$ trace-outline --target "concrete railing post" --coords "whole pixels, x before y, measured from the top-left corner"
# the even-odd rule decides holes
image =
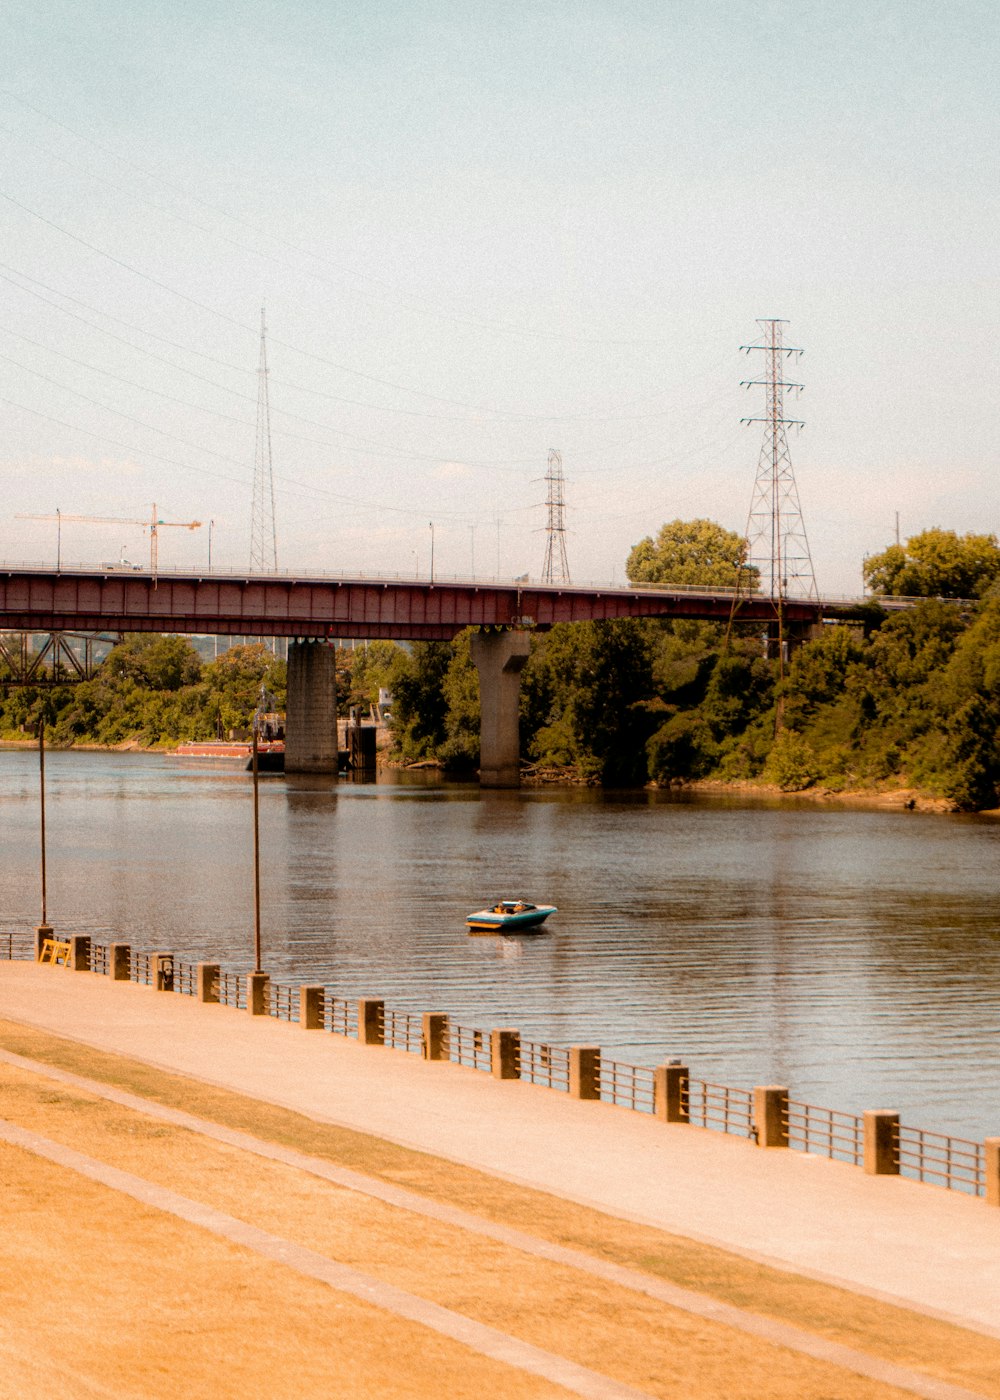
[[[309,984],[300,986],[299,1015],[299,1024],[305,1029],[320,1029],[323,1025],[324,999],[324,986],[320,984]]]
[[[985,1199],[988,1204],[1000,1207],[1000,1137],[985,1138],[984,1146],[985,1160]]]
[[[156,991],[174,991],[174,958],[172,953],[158,952],[150,955],[151,982]]]
[[[270,978],[268,974],[261,972],[252,972],[247,975],[247,1011],[254,1016],[267,1016],[270,1010],[269,1001]]]
[[[46,923],[35,927],[35,962],[41,961],[43,945],[45,941],[53,939],[54,935],[53,927]]]
[[[654,1114],[663,1121],[678,1123],[689,1123],[688,1091],[689,1081],[689,1068],[678,1061],[658,1066],[654,1071]]]
[[[863,1168],[866,1174],[899,1174],[898,1144],[899,1140],[899,1114],[893,1111],[876,1110],[863,1113]]]
[[[440,1061],[449,1059],[448,1040],[448,1016],[442,1013],[424,1013],[422,1020],[421,1052],[424,1059],[431,1061]]]
[[[789,1092],[787,1088],[782,1086],[757,1086],[754,1090],[754,1118],[758,1146],[766,1148],[788,1148],[788,1106]]]
[[[358,1002],[358,1043],[368,1046],[384,1046],[384,999],[362,998]]]
[[[198,962],[196,970],[196,996],[198,1001],[204,1004],[218,1004],[219,1000],[217,984],[221,969],[219,964],[204,962]]]
[[[520,1075],[520,1035],[517,1029],[503,1028],[491,1030],[490,1051],[491,1073],[495,1079],[518,1079]]]
[[[91,940],[89,936],[83,935],[73,935],[71,939],[70,966],[75,971],[90,971],[90,958]]]
[[[568,1051],[569,1061],[569,1093],[571,1097],[584,1100],[598,1100],[600,1095],[601,1053],[600,1046],[571,1046]]]
[[[109,946],[108,967],[108,973],[112,981],[129,981],[131,968],[131,946],[123,943],[113,943]]]

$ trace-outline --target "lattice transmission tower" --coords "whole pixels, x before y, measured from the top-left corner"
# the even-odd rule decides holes
[[[254,477],[252,501],[250,561],[250,572],[274,572],[277,568],[277,550],[268,383],[265,312],[262,306],[259,363]]]
[[[764,423],[764,433],[746,530],[747,564],[760,572],[755,587],[780,602],[789,596],[819,598],[787,441],[787,428],[804,426],[801,420],[784,417],[784,391],[799,394],[803,385],[783,379],[784,364],[792,357],[797,360],[803,350],[783,345],[783,321],[778,319],[757,319],[763,335],[754,344],[741,346],[745,353],[762,352],[766,358],[763,377],[741,382],[743,387],[763,387],[766,391],[764,416],[745,418],[742,423]]]
[[[543,583],[555,584],[571,582],[566,549],[565,500],[565,485],[561,452],[555,449],[549,449],[545,479],[547,486],[547,511],[546,544],[542,576]]]

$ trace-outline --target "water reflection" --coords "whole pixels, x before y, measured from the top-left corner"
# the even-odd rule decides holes
[[[648,1064],[679,1055],[702,1077],[735,1084],[787,1082],[799,1098],[840,1108],[897,1107],[913,1122],[978,1137],[1000,1131],[995,1070],[1000,1042],[1000,940],[994,927],[1000,826],[983,819],[636,793],[543,790],[480,794],[475,784],[442,784],[431,774],[359,784],[314,777],[264,778],[261,790],[265,966],[277,977],[332,982],[346,995],[381,994],[399,1007],[448,1011],[469,1025],[516,1025],[533,1038],[600,1044],[618,1057]],[[242,771],[158,756],[55,754],[49,755],[49,910],[59,927],[249,968],[252,956],[250,779]],[[0,932],[27,932],[37,920],[37,775],[33,753],[0,753]],[[561,909],[542,934],[520,938],[469,938],[464,915],[490,898],[521,895],[553,902]]]

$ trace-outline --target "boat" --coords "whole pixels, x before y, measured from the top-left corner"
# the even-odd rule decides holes
[[[524,899],[498,900],[492,907],[469,914],[466,920],[470,933],[493,932],[511,933],[537,930],[551,914],[558,912],[555,906],[538,906]]]
[[[185,741],[178,744],[172,755],[185,758],[241,760],[246,771],[252,771],[252,743],[244,741],[214,742]],[[260,772],[284,772],[285,745],[283,740],[266,740],[258,743],[258,767]]]

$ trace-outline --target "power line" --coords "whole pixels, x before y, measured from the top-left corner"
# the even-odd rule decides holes
[[[581,344],[629,347],[647,347],[666,343],[662,338],[628,339],[611,339],[573,335],[556,331],[508,325],[441,309],[424,298],[405,292],[378,278],[332,262],[328,259],[269,232],[175,185],[73,128],[7,89],[1,89],[0,93],[75,137],[130,168],[141,176],[258,236],[262,236],[294,253],[333,268],[348,278],[382,288],[397,299],[397,305],[410,303],[410,310],[454,323],[501,334],[544,340],[568,341]],[[333,285],[316,271],[290,264],[256,246],[239,243],[215,229],[209,228],[155,203],[132,189],[126,193],[159,212],[277,265],[298,271],[327,285]],[[120,192],[124,187],[29,138],[30,144],[82,174]],[[18,132],[17,139],[26,139]]]

